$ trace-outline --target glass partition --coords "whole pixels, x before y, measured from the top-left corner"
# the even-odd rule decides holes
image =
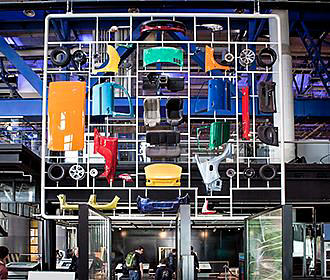
[[[110,219],[94,209],[86,205],[81,205],[79,209],[79,223],[78,236],[79,258],[79,264],[78,271],[79,279],[86,280],[105,280],[110,279],[111,271],[110,253],[111,251],[111,226]]]
[[[109,279],[109,271],[110,265],[109,261],[110,231],[111,233],[109,219],[101,215],[100,215],[89,209],[89,228],[88,226],[89,234],[89,280],[100,279]]]
[[[292,245],[287,244],[290,239],[292,240],[292,235],[289,234],[292,232],[292,214],[290,215],[291,211],[284,206],[260,214],[247,219],[246,222],[246,264],[247,280],[259,280],[264,279],[275,280],[290,279],[285,277],[292,272],[291,264],[292,262],[292,257],[288,260],[284,261],[289,254],[286,253],[291,250],[291,257],[292,255]],[[291,228],[287,227],[291,224]]]

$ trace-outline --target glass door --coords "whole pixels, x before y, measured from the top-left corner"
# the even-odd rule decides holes
[[[291,279],[292,275],[292,210],[291,206],[282,206],[261,213],[257,215],[248,218],[245,223],[246,233],[246,253],[246,275],[248,280],[255,280],[270,279],[274,280]]]

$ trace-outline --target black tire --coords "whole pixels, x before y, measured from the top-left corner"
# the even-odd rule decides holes
[[[262,49],[257,56],[257,61],[258,65],[264,68],[271,67],[272,67],[274,63],[275,63],[277,59],[277,55],[274,49],[267,47]],[[271,58],[271,60],[269,62],[264,60],[263,55],[265,55],[265,54],[269,55]]]
[[[50,54],[50,58],[53,64],[54,65],[60,67],[64,67],[68,65],[70,61],[71,57],[70,51],[68,48],[64,47],[58,47],[53,50],[52,50]]]
[[[274,179],[277,174],[277,171],[275,166],[274,165],[266,164],[262,166],[261,167],[259,170],[259,175],[262,179],[266,181],[270,181]],[[266,175],[266,171],[267,173],[270,169],[271,173],[271,175],[269,176]]]
[[[80,66],[84,65],[87,61],[87,57],[85,52],[81,50],[76,50],[72,55],[72,60],[76,65],[80,65]]]
[[[252,178],[254,177],[256,172],[255,172],[254,168],[250,167],[248,167],[244,169],[243,174],[246,178]]]
[[[47,173],[49,178],[54,181],[59,181],[63,179],[65,175],[65,171],[62,165],[58,164],[52,164],[48,169]]]

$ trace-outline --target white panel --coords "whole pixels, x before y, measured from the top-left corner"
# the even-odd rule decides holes
[[[59,280],[57,279],[66,280],[75,280],[75,272],[29,272],[28,276],[28,280],[46,280],[44,279],[51,280]]]

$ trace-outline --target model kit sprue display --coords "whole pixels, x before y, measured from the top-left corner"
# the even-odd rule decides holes
[[[49,15],[46,20],[45,30],[42,168],[42,214],[46,217],[55,219],[59,217],[46,214],[46,203],[57,203],[59,198],[61,210],[77,210],[79,203],[87,203],[86,197],[90,197],[88,204],[98,209],[112,210],[111,215],[119,211],[128,216],[141,215],[136,206],[136,198],[142,215],[149,215],[148,208],[140,205],[161,205],[150,207],[150,213],[164,209],[162,215],[174,215],[165,210],[169,207],[175,212],[179,201],[189,194],[194,216],[224,213],[234,217],[234,191],[264,190],[277,191],[281,194],[281,203],[285,203],[284,131],[281,70],[281,43],[278,38],[263,37],[262,41],[250,41],[245,37],[234,36],[234,24],[257,20],[276,20],[278,28],[281,20],[275,15],[249,14],[138,14],[81,14]],[[82,22],[94,26],[93,38],[86,40],[50,41],[50,22],[64,19],[75,24]],[[261,125],[257,124],[257,118],[266,114],[268,122]],[[152,192],[158,192],[159,201],[147,197]],[[195,165],[199,169],[200,179],[192,176]],[[70,200],[75,203],[66,203],[66,196]],[[215,209],[207,209],[209,204]],[[278,159],[272,158],[275,152]],[[141,190],[145,192],[142,199]]]

